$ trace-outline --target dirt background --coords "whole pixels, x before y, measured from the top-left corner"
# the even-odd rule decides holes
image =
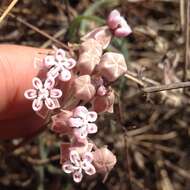
[[[190,79],[189,60],[189,45],[188,41],[189,35],[189,20],[188,0],[93,0],[20,0],[0,25],[0,43],[20,44],[38,47],[50,48],[54,45],[61,47],[69,42],[78,43],[81,36],[91,29],[104,23],[107,15],[112,9],[117,8],[127,19],[134,33],[124,40],[114,39],[109,48],[110,51],[121,51],[125,56],[129,70],[126,77],[122,77],[114,86],[118,96],[115,105],[115,114],[103,114],[98,120],[99,132],[93,138],[98,146],[107,145],[109,149],[113,151],[118,160],[116,165],[103,183],[104,176],[97,175],[90,177],[85,176],[83,182],[78,185],[74,184],[71,177],[64,174],[59,164],[59,150],[60,138],[47,129],[29,142],[19,139],[1,142],[0,147],[0,190],[73,190],[77,189],[102,190],[190,190],[190,132],[189,128],[190,118],[190,102],[188,89],[179,89],[154,93],[144,93],[142,88],[162,84],[166,85],[172,83]],[[0,13],[4,11],[11,1],[0,0]],[[16,147],[21,141],[23,146]]]

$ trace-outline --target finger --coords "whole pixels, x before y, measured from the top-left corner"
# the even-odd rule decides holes
[[[15,138],[24,137],[29,137],[36,133],[41,128],[43,124],[43,120],[35,114],[31,114],[21,117],[21,116],[15,119],[11,119],[5,120],[0,121],[0,139],[3,140]]]
[[[39,75],[39,69],[34,67],[34,63],[35,57],[39,56],[42,58],[47,54],[47,50],[40,49],[28,47],[9,45],[0,45],[0,133],[4,134],[8,137],[10,129],[13,137],[14,132],[16,136],[23,135],[23,129],[29,129],[29,125],[30,119],[26,117],[23,119],[24,116],[28,116],[31,115],[31,118],[36,118],[35,114],[31,107],[31,102],[25,99],[23,94],[26,89],[32,88],[32,81],[31,83],[33,77]],[[25,126],[20,123],[16,122],[14,126],[14,121],[19,120],[21,118]],[[37,130],[40,125],[38,126],[33,126],[33,129]],[[6,123],[8,118],[10,122]],[[32,131],[28,130],[28,134]]]

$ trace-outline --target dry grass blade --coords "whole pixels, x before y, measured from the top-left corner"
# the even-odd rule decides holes
[[[144,92],[149,93],[163,91],[167,90],[171,90],[181,88],[185,88],[190,87],[190,82],[178,82],[174,83],[166,85],[161,85],[153,87],[147,87],[143,89]]]
[[[66,176],[62,170],[59,161],[59,145],[63,142],[74,142],[63,134],[53,134],[50,127],[51,119],[33,136],[25,138],[0,143],[0,189],[34,189],[43,190],[47,187],[51,189],[101,189],[116,190],[120,189],[135,190],[178,190],[189,189],[190,174],[189,167],[189,148],[188,144],[190,133],[189,127],[190,119],[190,102],[189,98],[190,82],[190,66],[189,29],[189,6],[190,0],[111,0],[83,0],[79,1],[31,0],[0,0],[0,17],[4,17],[0,27],[0,43],[5,44],[13,44],[24,45],[41,48],[65,48],[70,51],[70,56],[78,60],[81,35],[86,33],[93,29],[102,25],[111,10],[116,9],[126,18],[134,33],[125,39],[114,38],[107,51],[124,53],[128,69],[124,77],[114,82],[105,82],[105,88],[112,84],[115,94],[114,113],[99,114],[98,127],[98,132],[89,143],[96,143],[94,151],[105,144],[117,157],[117,164],[108,175],[89,176],[85,175],[82,183],[75,185],[72,181],[72,176]],[[88,102],[80,101],[75,98],[72,83],[60,83],[58,87],[65,89],[61,111],[70,110],[79,105],[93,109],[92,104],[93,98]],[[37,52],[34,59],[34,63],[37,68],[41,68],[42,62],[41,53]],[[99,75],[98,71],[92,73],[93,77]],[[18,3],[10,10],[12,2]],[[56,115],[60,110],[55,110],[52,115]],[[186,71],[186,81],[182,80]],[[43,133],[40,137],[36,138],[42,131]],[[15,65],[19,63],[15,60]]]
[[[166,141],[174,138],[178,135],[177,134],[176,132],[170,132],[166,134],[145,134],[139,135],[134,137],[134,139],[139,140],[137,141],[144,140],[159,141]]]
[[[160,159],[157,161],[158,169],[159,167],[160,179],[161,177],[160,182],[159,184],[162,190],[174,190],[174,188],[170,178],[167,171],[164,167],[164,164],[162,159]]]
[[[43,31],[35,26],[29,23],[23,19],[19,17],[14,15],[15,14],[9,13],[9,17],[10,16],[15,19],[19,22],[23,24],[29,28],[33,30],[38,33],[47,38],[53,42],[58,45],[62,48],[69,51],[69,47],[55,38],[48,34],[47,32]],[[3,9],[0,9],[0,13],[2,10]]]
[[[180,0],[180,21],[182,30],[184,30],[185,20],[184,16],[185,14],[184,15],[185,10],[184,12],[185,4],[185,0]]]
[[[190,175],[189,171],[187,171],[174,164],[173,165],[170,161],[166,160],[164,162],[166,166],[173,170],[173,171],[177,173],[183,177],[189,179],[190,179]]]
[[[8,14],[16,4],[18,1],[19,0],[13,0],[7,8],[3,13],[0,18],[0,24],[3,20]]]
[[[187,4],[186,8],[187,6],[186,15],[186,24],[185,39],[186,40],[185,47],[185,56],[184,71],[183,80],[186,81],[187,79],[187,73],[189,58],[189,29],[190,13],[190,1],[188,0],[187,0]]]

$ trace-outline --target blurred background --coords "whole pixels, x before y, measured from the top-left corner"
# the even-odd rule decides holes
[[[143,93],[142,87],[153,86],[161,84],[168,84],[190,79],[188,64],[189,60],[189,0],[18,0],[17,3],[0,25],[0,43],[20,44],[37,47],[50,48],[54,45],[61,48],[69,42],[74,44],[80,42],[80,37],[95,27],[103,25],[107,16],[112,9],[118,9],[127,20],[134,33],[125,39],[113,39],[108,51],[122,52],[126,58],[128,69],[127,75],[122,77],[114,86],[117,96],[114,108],[115,113],[101,115],[98,122],[99,132],[92,138],[98,146],[106,145],[116,155],[118,160],[116,165],[107,177],[99,175],[84,178],[83,182],[79,184],[74,184],[71,177],[64,174],[59,163],[59,146],[62,139],[57,135],[53,134],[50,130],[46,130],[30,141],[20,139],[0,142],[0,190],[73,190],[77,189],[102,190],[190,190],[190,132],[189,128],[190,120],[190,104],[189,91],[181,89],[147,94]],[[8,0],[0,0],[0,13],[2,14],[7,7],[12,1]]]

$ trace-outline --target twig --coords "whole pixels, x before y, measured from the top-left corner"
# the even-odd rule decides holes
[[[184,88],[190,87],[190,82],[177,82],[175,83],[174,83],[166,85],[162,85],[150,87],[143,88],[142,90],[147,93],[159,92],[160,91],[171,90],[175,89]]]
[[[173,170],[173,171],[177,173],[183,177],[188,178],[186,179],[190,179],[190,176],[189,171],[187,171],[181,168],[175,164],[171,163],[169,160],[165,160],[164,162],[166,166]]]
[[[185,60],[183,77],[183,81],[186,81],[187,79],[187,73],[189,58],[189,29],[190,13],[190,9],[189,11],[190,7],[190,1],[188,0],[187,0],[187,4],[186,19],[186,25],[185,42],[186,40],[185,47]]]
[[[142,77],[141,79],[138,79],[138,74],[134,72],[130,71],[126,71],[125,76],[130,79],[132,80],[140,85],[144,86],[144,83],[143,82],[149,83],[155,85],[159,85],[160,83],[151,79],[146,77]],[[131,77],[128,77],[129,76]]]
[[[129,137],[133,137],[134,136],[139,135],[146,132],[151,129],[151,126],[149,125],[146,126],[138,128],[128,131],[128,133],[127,133]]]
[[[185,153],[184,152],[174,148],[170,148],[170,147],[159,144],[153,143],[151,142],[139,141],[133,138],[131,139],[130,140],[131,144],[134,144],[139,147],[140,146],[144,148],[146,148],[152,151],[158,150],[161,151],[168,153],[170,153],[174,154],[178,156],[183,156]]]
[[[0,18],[0,24],[3,20],[8,14],[16,4],[18,1],[19,0],[13,0],[7,8],[3,13]]]
[[[173,131],[171,132],[169,132],[165,134],[143,134],[136,136],[133,137],[134,139],[140,141],[144,140],[157,141],[165,141],[175,138],[177,135],[177,133]]]
[[[144,83],[140,80],[133,76],[127,73],[126,72],[125,77],[133,81],[143,87],[144,87]]]
[[[63,29],[62,29],[56,33],[56,34],[52,37],[56,39],[64,34],[66,30],[64,27]],[[50,38],[49,40],[42,44],[41,47],[42,48],[46,48],[52,44],[52,40]]]
[[[185,10],[184,12],[185,4],[185,0],[180,0],[180,20],[182,31],[184,31],[185,19],[184,20],[185,13],[184,15]]]

